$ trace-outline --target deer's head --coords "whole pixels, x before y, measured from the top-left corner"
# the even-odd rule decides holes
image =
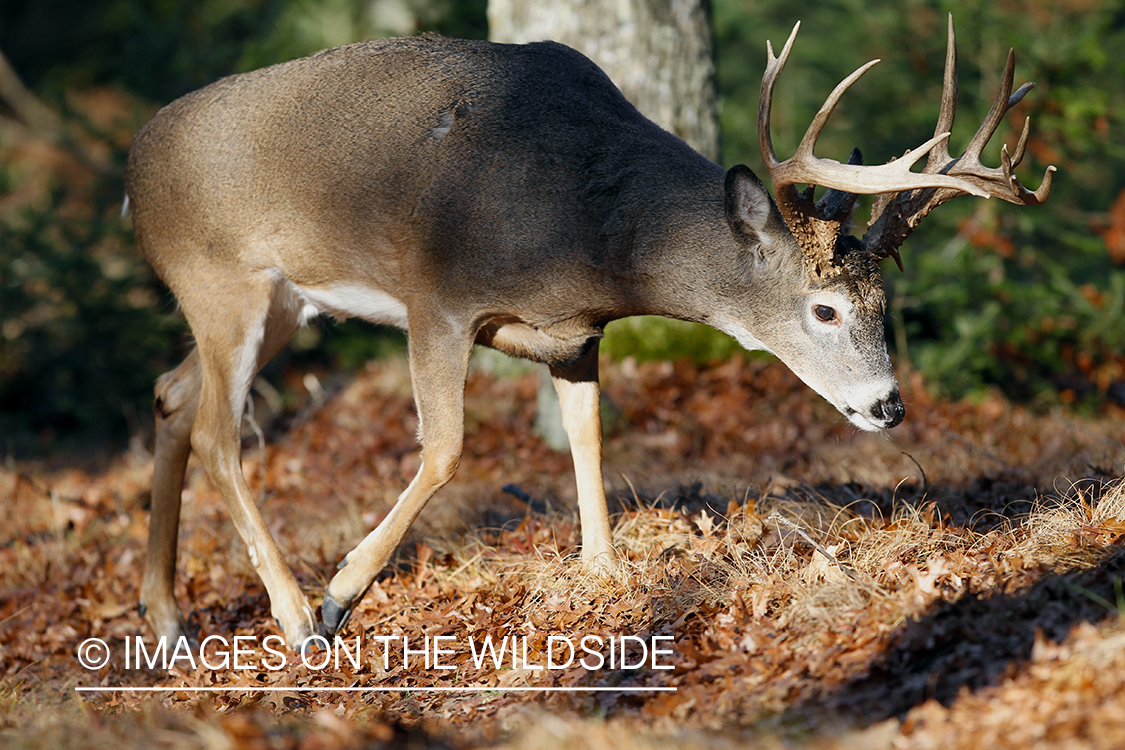
[[[898,248],[931,209],[960,194],[999,198],[1020,205],[1036,205],[1048,199],[1054,167],[1048,167],[1040,187],[1034,193],[1023,187],[1012,171],[1024,154],[1029,129],[1026,121],[1013,155],[1003,146],[1001,168],[984,168],[978,157],[1005,115],[1035,84],[1026,83],[1013,93],[1014,54],[1010,51],[1003,78],[990,111],[961,157],[950,157],[947,142],[954,119],[957,75],[953,23],[950,15],[942,107],[933,138],[898,159],[878,166],[864,166],[858,148],[846,164],[813,156],[814,145],[843,93],[878,60],[867,63],[838,85],[818,112],[793,156],[782,162],[776,158],[769,129],[773,87],[787,60],[800,24],[796,25],[778,58],[768,43],[768,64],[762,83],[758,120],[760,150],[776,194],[776,205],[750,170],[739,165],[728,172],[726,184],[727,217],[733,230],[751,249],[759,299],[755,302],[757,324],[753,333],[728,320],[721,326],[750,348],[765,348],[776,354],[800,377],[863,430],[890,428],[902,421],[905,412],[886,347],[883,326],[885,305],[878,261],[891,256],[902,269]],[[867,232],[859,239],[848,232],[857,194],[877,194]],[[928,153],[923,171],[911,172],[910,167]],[[820,201],[814,202],[814,186],[829,187]],[[809,186],[798,192],[796,184]]]

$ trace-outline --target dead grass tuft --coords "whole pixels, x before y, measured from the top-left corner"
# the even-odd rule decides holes
[[[1103,559],[1112,551],[1104,544],[1115,542],[1125,536],[1125,479],[1107,483],[1071,482],[1064,492],[1038,498],[1031,513],[1016,527],[1009,529],[1010,547],[1004,551],[1005,558],[1047,565],[1060,572],[1074,567],[1089,567]]]

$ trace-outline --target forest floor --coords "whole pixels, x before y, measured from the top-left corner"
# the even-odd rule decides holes
[[[274,626],[267,598],[215,489],[194,458],[188,472],[180,540],[177,598],[201,637],[213,636],[207,665],[178,657],[169,669],[137,667],[136,635],[150,635],[137,612],[152,461],[140,445],[97,468],[11,462],[0,470],[0,740],[4,747],[178,748],[481,747],[542,748],[798,747],[819,748],[1125,748],[1125,410],[1087,417],[1063,409],[1037,414],[995,395],[960,403],[931,399],[916,374],[902,378],[907,421],[885,435],[860,433],[779,364],[736,358],[719,365],[606,363],[602,379],[607,402],[605,470],[622,569],[611,576],[588,573],[577,558],[579,536],[570,456],[551,452],[532,432],[538,375],[500,378],[475,369],[468,383],[465,454],[457,476],[422,514],[396,558],[353,614],[342,636],[350,652],[326,668],[265,650]],[[418,467],[417,425],[404,361],[380,362],[283,423],[271,426],[264,460],[251,436],[243,465],[255,493],[266,479],[262,513],[315,608],[338,561],[380,520]],[[78,646],[90,638],[102,638],[113,656],[98,670],[82,668]],[[242,635],[249,652],[223,668],[222,652]],[[520,649],[500,659],[483,658],[487,639]],[[581,647],[590,647],[566,665],[565,644]]]

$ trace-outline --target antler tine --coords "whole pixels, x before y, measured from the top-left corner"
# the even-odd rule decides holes
[[[779,162],[773,147],[770,126],[773,90],[777,79],[786,63],[800,26],[799,20],[793,28],[782,50],[780,57],[775,57],[771,41],[767,41],[767,68],[763,75],[760,92],[758,115],[758,131],[760,152],[767,169],[772,170]]]
[[[944,173],[971,182],[991,195],[1019,205],[1037,205],[1046,201],[1051,188],[1054,166],[1048,166],[1041,184],[1035,192],[1027,190],[1013,173],[1013,168],[1022,160],[1027,144],[1030,122],[1026,120],[1013,156],[1009,156],[1006,144],[1001,151],[1002,168],[997,169],[983,166],[978,158],[1009,110],[1014,106],[1034,87],[1034,83],[1024,83],[1012,94],[1015,61],[1014,50],[1010,50],[997,94],[987,115],[963,154],[955,158],[949,156],[945,143],[932,151],[924,171]],[[932,209],[956,196],[968,192],[957,189],[937,189],[913,192],[907,191],[876,200],[863,242],[872,252],[884,257],[893,256],[901,269],[897,248]],[[942,106],[934,132],[947,134],[953,123],[956,94],[956,56],[953,23],[950,13]]]
[[[791,186],[800,183],[825,187],[858,194],[874,194],[934,187],[947,188],[987,198],[987,192],[972,183],[934,170],[919,173],[911,172],[910,166],[949,136],[948,132],[938,134],[918,148],[908,152],[903,158],[880,165],[865,166],[840,163],[834,160],[814,157],[813,149],[829,117],[847,89],[879,60],[874,60],[860,67],[837,86],[825,101],[807,131],[793,156],[780,163],[773,148],[770,127],[773,91],[777,79],[787,60],[799,28],[799,22],[791,33],[780,55],[775,58],[771,42],[767,43],[768,61],[762,81],[758,115],[759,147],[780,204],[787,203]],[[788,208],[782,205],[783,214]]]
[[[814,118],[797,148],[793,158],[798,159],[813,158],[813,151],[817,141],[832,113],[845,92],[864,74],[875,65],[879,63],[880,59],[875,59],[863,65],[838,84],[825,101]]]
[[[956,175],[987,189],[991,195],[1012,203],[1024,205],[1037,205],[1045,201],[1049,195],[1054,167],[1049,165],[1038,189],[1031,191],[1024,187],[1011,170],[1020,163],[1025,153],[1030,123],[1028,117],[1017,143],[1014,156],[1009,157],[1006,145],[1002,149],[1002,167],[998,169],[983,166],[980,161],[980,155],[1008,111],[1020,101],[1036,85],[1032,82],[1024,83],[1012,94],[1015,60],[1014,50],[1010,50],[1007,59],[1003,75],[991,108],[961,157],[951,161],[947,167],[939,167],[951,175]]]
[[[1012,174],[1012,170],[1021,162],[1025,151],[1030,129],[1030,117],[1027,117],[1019,139],[1016,146],[1015,153],[1009,157],[1006,144],[1002,146],[1001,157],[1003,168],[1014,193],[1018,194],[1022,202],[1031,205],[1038,205],[1045,201],[1048,197],[1052,182],[1052,177],[1055,167],[1049,166],[1040,187],[1035,192],[1030,192],[1019,183],[1017,178]],[[1025,87],[1029,89],[1029,85],[1025,84],[1017,94],[1022,96],[1021,92]]]
[[[1011,189],[1017,199],[1010,202],[1026,205],[1039,205],[1045,202],[1049,196],[1053,180],[1053,174],[1056,170],[1056,166],[1050,165],[1046,168],[1041,185],[1034,191],[1030,191],[1021,184],[1017,176],[1012,173],[1013,167],[1018,164],[1018,160],[1008,156],[1006,143],[1001,151],[1002,168]],[[1022,149],[1023,143],[1021,138],[1021,142],[1017,148],[1018,157],[1022,157]]]
[[[988,113],[965,150],[962,158],[977,163],[980,155],[1003,119],[1009,108],[1019,101],[1030,87],[1026,84],[1022,86],[1016,96],[1010,96],[1013,83],[1015,59],[1014,49],[1010,49],[1008,55],[1003,75],[992,105]]]
[[[957,81],[957,58],[955,34],[952,13],[949,13],[948,19],[946,56],[941,107],[934,132],[935,137],[942,133],[951,133],[955,118],[956,102],[958,86]],[[938,171],[939,167],[949,162],[948,140],[932,148],[924,171]]]
[[[1026,117],[1020,137],[1017,143],[1015,152],[1011,158],[1011,166],[1015,168],[1022,160],[1025,150],[1030,128],[1030,117]],[[1006,143],[1002,148],[1002,152],[1006,150]]]

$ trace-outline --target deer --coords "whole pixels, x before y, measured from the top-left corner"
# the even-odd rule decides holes
[[[428,36],[361,42],[218,81],[164,106],[135,137],[126,164],[126,197],[138,248],[177,299],[196,343],[187,358],[155,383],[155,441],[150,524],[139,610],[157,637],[191,637],[173,593],[181,496],[189,454],[194,451],[223,498],[289,648],[302,649],[341,631],[423,507],[456,474],[464,440],[464,391],[471,351],[476,344],[547,365],[561,405],[575,469],[583,564],[610,570],[616,560],[602,474],[598,349],[606,323],[631,315],[658,315],[709,325],[750,349],[771,352],[861,431],[893,429],[906,415],[884,336],[885,299],[878,262],[893,257],[924,215],[955,196],[968,195],[1031,207],[1048,199],[1054,166],[1032,192],[1012,172],[1024,156],[1030,122],[998,169],[982,166],[980,155],[1006,114],[1034,84],[1012,91],[1015,52],[1010,52],[994,104],[962,155],[951,156],[947,147],[956,105],[956,43],[950,15],[942,102],[933,138],[883,165],[865,165],[857,148],[846,164],[814,155],[814,146],[841,97],[877,60],[857,69],[831,92],[791,157],[779,162],[771,142],[771,97],[800,27],[796,25],[778,57],[769,42],[758,113],[759,147],[775,196],[745,164],[724,170],[642,116],[597,66],[573,49],[551,42],[511,45]],[[320,315],[361,318],[407,331],[409,366],[420,427],[422,465],[385,518],[342,559],[324,591],[319,622],[259,512],[241,468],[241,421],[254,376],[307,322]],[[860,194],[877,196],[863,237],[850,234],[851,213]]]

